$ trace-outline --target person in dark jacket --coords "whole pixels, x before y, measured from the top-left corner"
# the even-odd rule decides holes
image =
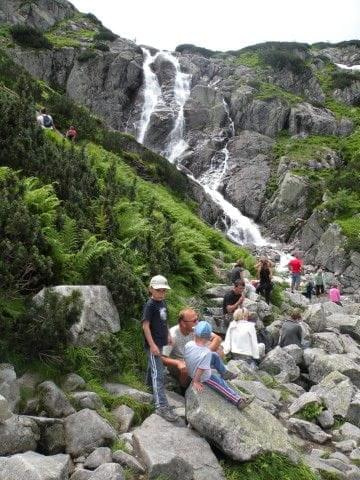
[[[259,283],[256,289],[256,293],[263,295],[265,298],[266,303],[270,304],[270,298],[273,285],[271,278],[272,278],[272,263],[266,257],[262,257],[257,265],[257,270],[259,281]]]
[[[302,347],[303,341],[303,331],[301,325],[298,323],[301,319],[301,313],[299,309],[294,309],[291,314],[290,319],[286,320],[282,325],[280,334],[279,345],[281,347],[283,347],[294,344]]]
[[[243,262],[240,258],[239,260],[237,260],[234,267],[231,271],[229,276],[230,278],[231,283],[233,284],[238,280],[243,280],[243,276],[244,266]]]

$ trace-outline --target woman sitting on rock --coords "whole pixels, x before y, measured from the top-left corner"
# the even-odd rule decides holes
[[[222,346],[225,354],[231,354],[232,359],[244,359],[248,364],[254,368],[256,366],[256,362],[259,358],[259,347],[258,345],[256,331],[254,323],[248,321],[249,311],[245,308],[238,308],[233,315],[233,319],[230,323]]]

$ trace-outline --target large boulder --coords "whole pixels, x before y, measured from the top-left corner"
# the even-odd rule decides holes
[[[313,333],[311,340],[311,347],[323,349],[327,353],[331,354],[333,353],[340,354],[344,353],[344,347],[342,342],[340,336],[335,333],[331,332],[322,332],[318,333]]]
[[[56,23],[73,16],[77,13],[77,9],[69,2],[65,0],[47,1],[49,0],[38,0],[35,2],[25,2],[21,0],[13,0],[10,2],[5,1],[0,3],[0,23],[23,24],[25,23],[30,26],[42,30],[46,30],[53,26]]]
[[[35,452],[29,451],[24,453],[14,455],[8,458],[1,464],[0,473],[0,480],[68,480],[71,459],[69,455],[61,454],[50,456],[45,456]]]
[[[288,422],[288,427],[289,431],[293,432],[300,436],[303,439],[322,444],[330,440],[331,436],[323,431],[320,427],[313,423],[297,418],[291,418]]]
[[[338,274],[343,272],[348,266],[350,262],[345,247],[347,239],[343,234],[339,225],[335,224],[330,224],[323,234],[321,236],[317,246],[317,252],[314,260],[314,264],[322,266],[330,271]]]
[[[20,400],[20,390],[19,383],[17,379],[16,373],[13,366],[9,364],[3,363],[0,366],[0,394],[6,398],[9,407],[11,411],[16,412],[17,406]]]
[[[269,352],[262,361],[258,367],[263,370],[276,377],[275,378],[279,381],[283,383],[296,380],[300,375],[300,370],[292,356],[288,354],[285,350],[278,346]]]
[[[345,418],[351,402],[356,390],[354,386],[349,379],[349,378],[337,371],[333,371],[323,378],[320,383],[311,387],[311,392],[315,393],[324,403],[328,410],[330,410],[333,414]]]
[[[96,448],[98,447],[111,445],[116,440],[116,432],[111,425],[97,413],[89,409],[84,409],[67,417],[64,422],[65,430],[66,452],[71,454],[74,457],[90,453]]]
[[[12,416],[12,412],[10,411],[8,402],[1,394],[0,397],[0,424],[5,422],[7,420]]]
[[[99,466],[90,477],[90,480],[125,480],[125,474],[123,468],[117,463],[106,463]]]
[[[40,406],[46,413],[49,417],[62,418],[75,413],[75,410],[70,403],[68,399],[64,393],[54,382],[50,381],[45,381],[38,386],[39,395],[40,399]]]
[[[196,85],[192,90],[189,98],[185,106],[184,112],[187,130],[207,130],[211,131],[218,127],[222,126],[227,116],[226,109],[224,105],[223,98],[219,91],[211,87],[203,85]]]
[[[308,179],[290,172],[287,172],[281,180],[278,190],[267,204],[262,213],[261,218],[262,222],[275,234],[286,240],[297,225],[299,220],[307,217],[310,191],[310,185]]]
[[[161,476],[174,480],[182,479],[183,480],[220,480],[225,478],[221,467],[206,441],[189,428],[175,426],[156,415],[152,415],[145,420],[141,426],[135,429],[133,435],[135,451],[147,467],[150,479],[155,479]]]
[[[333,113],[327,109],[316,107],[308,103],[302,103],[292,107],[289,118],[289,133],[292,135],[306,134],[333,135],[349,135],[353,129],[353,125],[350,119],[345,119],[337,120]]]
[[[5,455],[10,455],[25,452],[29,450],[36,450],[38,442],[40,438],[40,431],[35,421],[29,418],[14,415],[2,424],[0,424],[0,456]]]
[[[197,393],[190,387],[186,393],[186,416],[188,421],[199,433],[217,446],[226,455],[235,460],[246,461],[256,457],[265,452],[278,452],[284,454],[291,454],[293,447],[291,440],[280,422],[266,410],[253,401],[244,411],[239,411],[235,406],[228,402],[217,393],[206,387],[201,393]]]
[[[345,334],[349,334],[352,338],[358,342],[360,341],[360,319],[359,315],[348,315],[340,313],[335,313],[327,317],[327,325],[339,329],[341,333]]]
[[[332,372],[337,371],[349,378],[356,387],[360,388],[360,366],[346,354],[333,354],[329,355],[320,349],[307,349],[304,355],[304,359],[308,366],[309,376],[310,380],[315,383],[319,383],[327,375]]]
[[[325,330],[327,325],[327,317],[334,313],[340,313],[342,308],[333,302],[325,302],[323,303],[310,304],[307,309],[304,313],[303,318],[304,322],[308,324],[313,332],[321,332]]]
[[[70,327],[71,341],[72,344],[81,346],[94,344],[99,336],[104,333],[117,333],[120,329],[120,322],[118,313],[109,291],[107,287],[99,285],[85,286],[80,285],[76,286],[68,286],[63,285],[50,288],[52,291],[62,296],[68,296],[75,291],[79,291],[83,304],[79,321]],[[40,303],[44,297],[46,289],[45,287],[34,297],[34,301]]]

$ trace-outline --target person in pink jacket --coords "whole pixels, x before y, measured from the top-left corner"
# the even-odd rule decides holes
[[[341,306],[342,306],[342,304],[340,300],[341,298],[340,291],[337,285],[332,285],[332,286],[329,291],[329,297],[330,301],[331,301]]]

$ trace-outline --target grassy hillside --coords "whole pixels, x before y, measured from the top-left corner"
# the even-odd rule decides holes
[[[2,120],[0,128],[0,179],[2,194],[0,201],[0,222],[2,258],[0,264],[0,279],[2,287],[0,297],[1,328],[0,355],[3,360],[22,360],[57,357],[62,369],[83,369],[86,362],[87,376],[118,370],[120,363],[124,372],[130,364],[142,370],[142,348],[138,322],[142,305],[147,295],[146,287],[151,276],[160,273],[168,276],[172,287],[169,302],[172,322],[176,321],[176,313],[195,295],[199,294],[207,281],[216,279],[212,266],[218,257],[229,261],[242,256],[250,267],[253,262],[246,252],[228,242],[220,232],[214,231],[194,214],[195,202],[187,195],[187,179],[164,159],[142,148],[129,136],[107,131],[98,119],[41,83],[36,82],[14,65],[5,54],[1,53],[0,113]],[[47,345],[45,351],[34,348],[29,349],[30,341],[25,335],[37,336],[35,330],[23,326],[32,319],[25,315],[28,299],[45,285],[66,284],[105,284],[110,289],[125,329],[115,340],[104,339],[103,351],[94,352],[101,358],[98,363],[91,361],[91,351],[62,349],[57,345]],[[53,115],[59,131],[43,131],[35,123],[35,106],[45,105]],[[74,146],[60,134],[71,122],[78,126],[82,141]],[[118,363],[112,365],[104,355],[109,346]],[[47,318],[50,333],[56,319]],[[129,338],[132,349],[126,348]],[[134,334],[140,341],[134,343]]]

